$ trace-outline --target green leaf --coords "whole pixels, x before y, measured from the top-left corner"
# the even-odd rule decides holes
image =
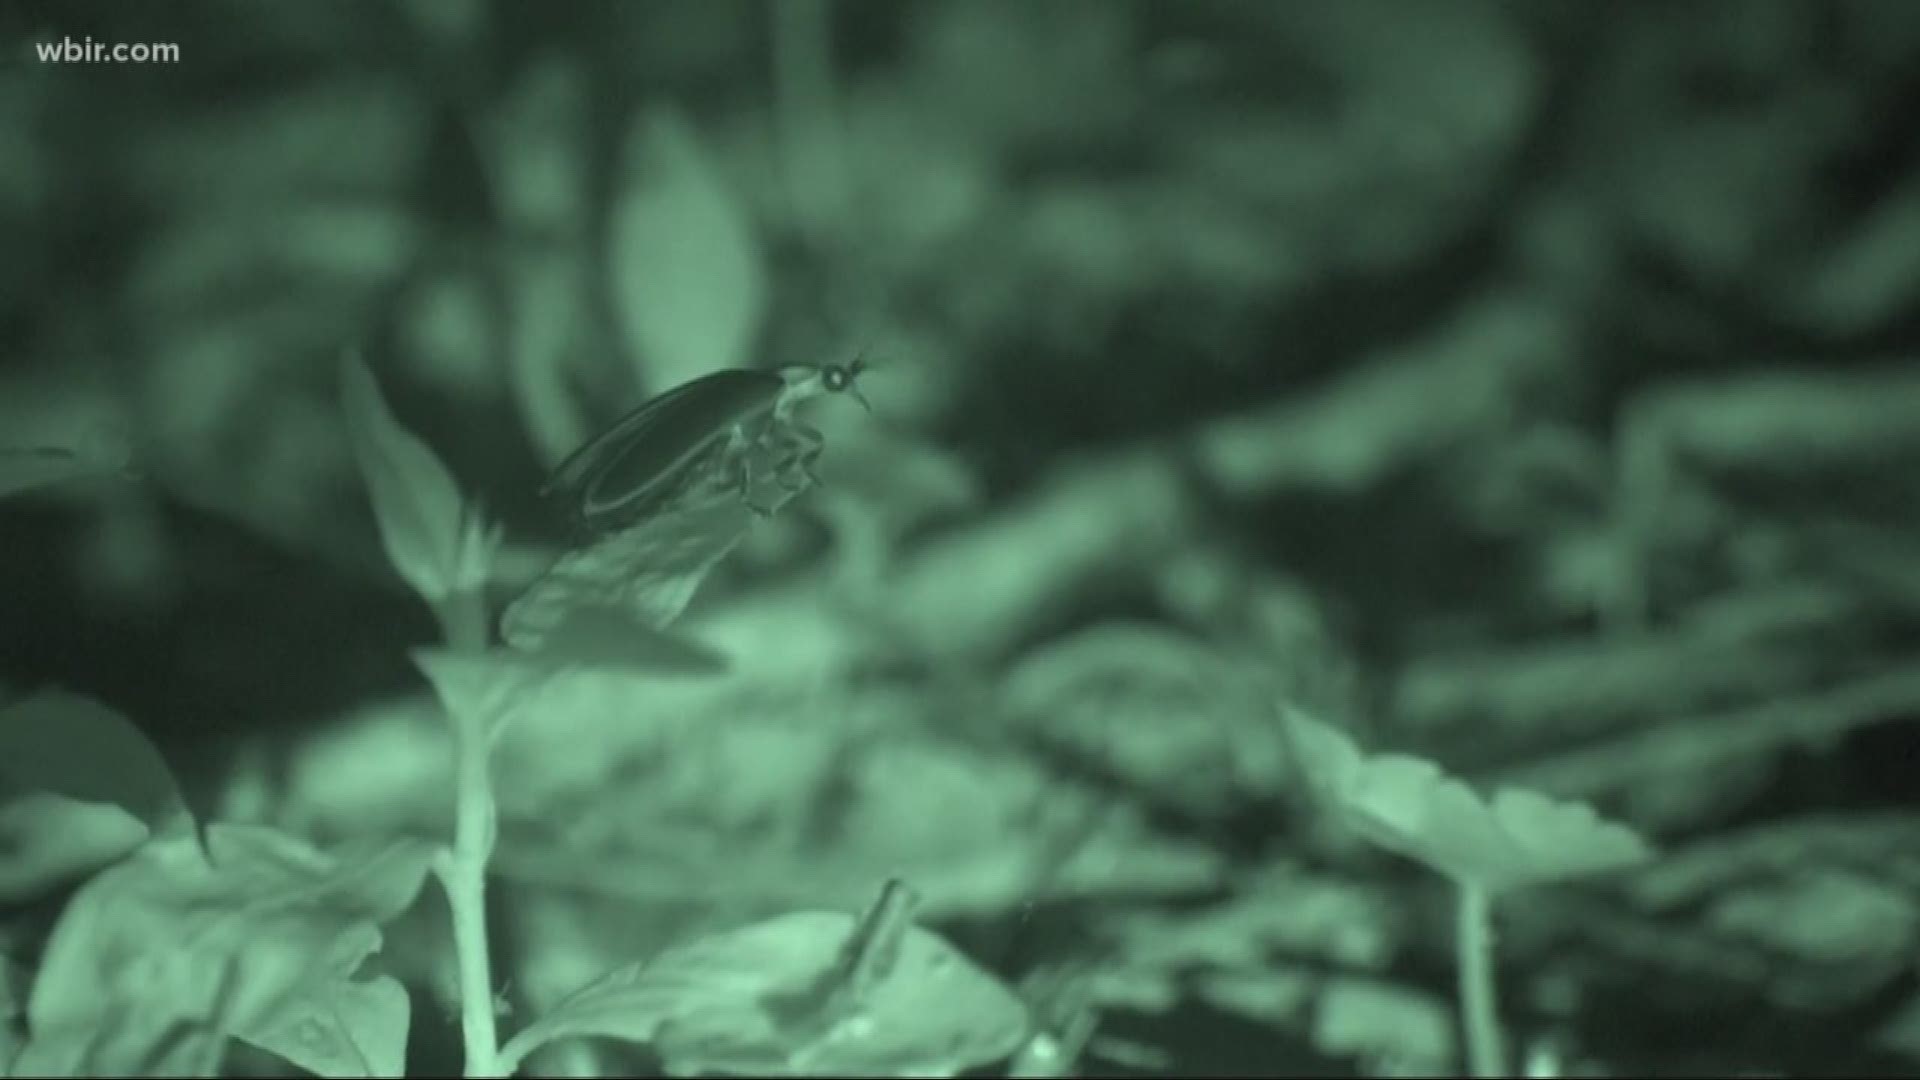
[[[453,592],[474,586],[474,553],[486,546],[469,517],[459,486],[431,448],[400,423],[389,408],[371,371],[357,357],[348,357],[342,366],[342,400],[353,450],[369,490],[382,539],[392,563],[406,582],[431,604],[443,601]]]
[[[366,981],[340,979],[294,1001],[269,1026],[250,1033],[248,1041],[316,1075],[332,1078],[404,1077],[405,1055],[410,1022],[410,1000],[404,987],[391,977],[382,976]]]
[[[0,803],[0,903],[18,901],[42,894],[59,883],[96,871],[126,855],[149,838],[149,828],[119,807],[69,799],[43,793],[31,793]]]
[[[568,998],[512,1040],[502,1056],[516,1062],[535,1049],[562,1038],[603,1037],[653,1044],[674,1076],[710,1072],[771,1076],[886,1075],[950,1075],[1003,1058],[1015,1050],[1027,1031],[1026,1009],[1018,997],[936,935],[901,920],[875,923],[884,903],[862,920],[842,912],[802,911],[710,936],[609,973]]]
[[[1342,731],[1295,713],[1287,718],[1299,767],[1327,803],[1371,842],[1424,863],[1438,872],[1494,892],[1528,884],[1623,868],[1651,857],[1645,840],[1628,827],[1601,819],[1591,807],[1519,789],[1501,789],[1490,802],[1428,760],[1400,754],[1365,755]]]
[[[612,212],[610,274],[616,311],[632,351],[644,366],[648,386],[674,386],[704,373],[747,365],[766,303],[764,271],[749,219],[707,158],[692,127],[678,111],[658,109],[640,119],[629,139],[626,186]]]
[[[189,1004],[228,999],[224,1031],[267,1050],[285,1052],[288,1032],[304,1033],[303,1020],[338,1008],[341,986],[381,944],[380,927],[413,903],[428,867],[431,847],[414,841],[393,841],[328,855],[271,829],[222,825],[208,833],[216,858],[211,867],[181,840],[157,841],[83,885],[63,913],[46,947],[28,1004],[29,1029],[35,1037],[101,1024],[125,1008],[114,1004],[128,992]],[[376,1067],[390,1059],[391,1020],[376,1018],[342,1022]]]
[[[118,712],[92,699],[62,690],[48,688],[0,710],[0,786],[13,793],[40,792],[82,802],[105,803],[122,808],[155,833],[164,832],[182,818],[193,819],[175,777],[158,749],[139,728]]]
[[[95,1012],[38,1024],[12,1064],[10,1075],[24,1077],[41,1076],[218,1077],[225,1054],[236,980],[231,964],[212,981],[182,977],[192,958],[177,955],[118,972],[102,990],[105,994]]]
[[[1375,1075],[1445,1075],[1447,1067],[1456,1060],[1454,1021],[1446,1002],[1429,992],[1374,980],[1340,977],[1322,989],[1313,1028],[1314,1043],[1324,1053],[1340,1057],[1356,1057],[1379,1068]]]

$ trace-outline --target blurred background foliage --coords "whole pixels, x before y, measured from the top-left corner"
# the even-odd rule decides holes
[[[0,7],[0,442],[14,457],[56,450],[74,475],[0,508],[0,684],[82,689],[148,726],[218,813],[330,838],[441,827],[446,788],[435,702],[405,660],[434,626],[386,565],[336,401],[338,357],[358,349],[401,416],[507,526],[501,597],[524,586],[568,539],[533,495],[547,467],[640,399],[718,368],[869,357],[876,417],[823,404],[825,485],[760,527],[696,601],[685,625],[733,662],[719,680],[577,674],[539,687],[502,766],[501,939],[525,1010],[688,931],[800,904],[856,904],[879,875],[904,873],[959,943],[1005,978],[1066,978],[1105,1016],[1087,1066],[1105,1073],[1425,1072],[1453,1059],[1443,897],[1404,865],[1355,856],[1304,816],[1272,699],[1479,778],[1590,801],[1658,838],[1664,857],[1647,870],[1514,906],[1501,939],[1515,1036],[1570,1072],[1912,1072],[1920,1055],[1917,956],[1920,525],[1920,11],[1901,0],[1150,2],[1143,0],[763,0],[552,5],[506,0],[75,2]],[[59,39],[179,43],[175,65],[44,63],[32,46]],[[424,986],[444,977],[433,913],[387,946],[395,971]],[[453,1041],[416,1009],[416,1066],[443,1070]]]

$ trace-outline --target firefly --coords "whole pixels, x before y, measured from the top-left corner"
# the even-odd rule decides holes
[[[770,474],[787,492],[796,493],[820,482],[813,467],[825,447],[823,434],[797,417],[797,406],[823,394],[848,393],[871,413],[871,406],[856,384],[866,362],[860,357],[846,365],[793,364],[776,369],[727,369],[699,377],[647,400],[577,449],[553,470],[542,489],[542,497],[563,499],[578,524],[595,535],[634,525],[699,490],[733,489],[750,508],[764,516],[772,511],[752,501],[753,488]]]

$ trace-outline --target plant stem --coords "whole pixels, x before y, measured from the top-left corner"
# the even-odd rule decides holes
[[[455,814],[453,846],[437,860],[434,868],[448,899],[457,965],[467,1077],[500,1077],[486,902],[486,876],[496,828],[495,807],[490,775],[491,744],[486,717],[449,709],[454,738]],[[449,645],[460,651],[483,651],[489,636],[484,600],[477,591],[456,593],[437,607]]]
[[[1471,1075],[1480,1079],[1509,1076],[1498,1011],[1491,924],[1491,894],[1481,884],[1457,880],[1458,899],[1456,937],[1456,964]]]

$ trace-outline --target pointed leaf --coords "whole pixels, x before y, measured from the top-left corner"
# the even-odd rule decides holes
[[[764,271],[749,220],[702,150],[695,131],[679,113],[662,108],[642,117],[629,139],[626,187],[612,213],[610,275],[618,314],[633,354],[643,364],[648,385],[677,385],[704,373],[746,365],[765,307]]]
[[[174,775],[157,748],[137,726],[116,711],[95,700],[63,690],[48,689],[0,709],[0,788],[16,792],[39,792],[84,802],[107,803],[122,808],[158,834],[183,817],[192,818]]]
[[[465,550],[473,546],[466,508],[458,485],[431,448],[401,424],[391,412],[371,371],[357,358],[349,357],[342,366],[342,400],[353,450],[369,490],[382,539],[392,563],[407,583],[431,603],[445,599],[450,593],[471,583],[462,581],[463,565],[472,558]]]
[[[79,801],[42,793],[31,793],[0,803],[0,904],[25,900],[73,878],[94,872],[126,855],[148,838],[149,829],[120,807]]]

